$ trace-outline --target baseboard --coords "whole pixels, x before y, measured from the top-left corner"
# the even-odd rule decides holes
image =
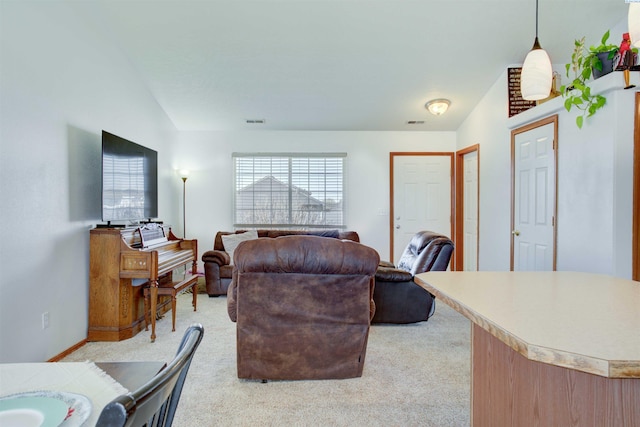
[[[49,362],[57,362],[75,351],[83,346],[87,343],[87,339],[84,339],[66,350],[53,357],[46,361]]]

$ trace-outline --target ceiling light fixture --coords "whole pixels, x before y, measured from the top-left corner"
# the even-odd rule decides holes
[[[628,29],[632,46],[633,47],[640,48],[640,3],[636,2],[629,2],[628,19]]]
[[[432,114],[438,116],[444,114],[448,109],[451,102],[447,99],[435,99],[429,101],[425,104],[425,108]]]
[[[527,55],[524,62],[521,73],[521,90],[522,98],[526,100],[540,100],[549,97],[551,91],[552,81],[552,75],[553,75],[550,58],[545,50],[541,48],[538,38],[538,0],[536,0],[536,24],[534,44],[531,51]]]

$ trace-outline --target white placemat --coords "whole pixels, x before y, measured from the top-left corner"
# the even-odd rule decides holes
[[[47,390],[76,393],[88,397],[92,403],[92,410],[91,415],[83,425],[88,426],[94,426],[103,407],[117,396],[129,392],[125,388],[100,369],[94,363],[88,362],[58,363],[20,363],[0,364],[0,397],[17,393]]]

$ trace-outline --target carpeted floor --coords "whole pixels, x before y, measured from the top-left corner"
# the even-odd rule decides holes
[[[199,294],[197,313],[191,310],[191,294],[182,294],[178,300],[176,332],[171,333],[171,317],[169,313],[157,323],[157,338],[155,344],[149,341],[149,332],[142,332],[131,339],[116,343],[95,342],[87,344],[62,361],[142,361],[151,360],[168,361],[172,359],[184,331],[190,323],[199,322],[204,325],[205,335],[191,365],[174,423],[176,427],[229,426],[466,426],[470,425],[470,324],[468,320],[442,303],[438,303],[435,315],[427,322],[411,325],[375,325],[371,327],[363,377],[345,380],[261,382],[241,380],[236,377],[235,324],[230,321],[226,312],[226,297],[210,298],[205,294]]]

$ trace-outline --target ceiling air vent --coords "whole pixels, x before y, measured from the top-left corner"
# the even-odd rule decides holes
[[[406,122],[406,124],[411,125],[420,125],[425,123],[425,121],[423,120],[410,120]]]
[[[265,120],[263,119],[247,119],[246,122],[248,124],[264,124],[265,122]]]

